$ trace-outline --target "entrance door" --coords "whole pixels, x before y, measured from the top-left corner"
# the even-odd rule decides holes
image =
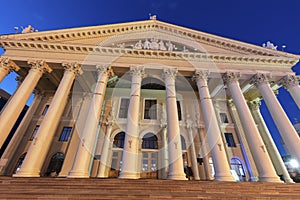
[[[157,137],[152,133],[146,133],[148,134],[144,135],[142,143],[142,163],[140,177],[142,178],[157,179],[158,177],[158,153],[157,149],[158,149]]]
[[[109,173],[109,177],[118,177],[121,169],[122,163],[122,153],[123,153],[122,149],[120,150],[113,150],[112,153],[112,159],[111,168]]]
[[[142,167],[141,178],[157,179],[158,175],[157,171],[158,159],[158,153],[156,152],[142,152]]]

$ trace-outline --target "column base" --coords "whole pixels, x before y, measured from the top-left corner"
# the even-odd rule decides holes
[[[89,178],[90,177],[88,173],[80,172],[73,172],[71,171],[67,177],[68,178]]]
[[[282,179],[281,181],[279,177],[259,177],[259,182],[270,182],[279,183],[283,183]]]
[[[40,174],[35,172],[24,172],[21,171],[17,172],[18,173],[12,175],[12,177],[40,177]]]
[[[140,177],[139,173],[129,172],[121,172],[118,178],[125,179],[139,179]]]
[[[187,179],[185,174],[169,174],[167,179],[172,180],[189,180]]]
[[[286,183],[296,183],[292,180],[294,179],[288,178],[283,181]]]
[[[219,175],[215,175],[214,178],[215,181],[221,181],[232,182],[236,182],[236,181],[230,173],[229,175],[225,174],[221,175],[223,174]]]

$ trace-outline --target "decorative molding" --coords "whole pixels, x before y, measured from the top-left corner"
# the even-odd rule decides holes
[[[257,73],[251,78],[249,83],[252,84],[257,85],[263,83],[268,83],[269,80],[268,79],[266,74],[261,73]]]
[[[181,59],[201,62],[216,63],[246,64],[261,65],[268,65],[275,66],[273,65],[288,66],[294,66],[299,60],[298,58],[284,57],[265,56],[253,55],[233,55],[214,53],[205,53],[183,52],[156,51],[152,50],[138,50],[106,47],[102,47],[91,45],[69,44],[49,43],[26,41],[0,41],[0,46],[2,46],[6,49],[15,49],[34,50],[50,52],[70,53],[75,54],[88,54],[92,53],[97,56],[97,55],[110,56],[124,56],[133,57],[148,58],[153,57],[165,59],[182,60]]]
[[[136,67],[131,67],[130,70],[130,75],[135,77],[139,77],[143,78],[145,75],[145,71],[144,66],[140,66]]]
[[[164,80],[168,79],[175,80],[176,78],[176,76],[178,72],[177,68],[165,68],[164,67],[162,76]]]
[[[81,69],[81,65],[75,62],[74,63],[64,62],[63,61],[62,65],[64,68],[66,72],[74,73],[76,75],[80,74],[80,75],[84,72]]]
[[[283,78],[279,80],[277,84],[279,85],[283,85],[284,87],[288,89],[289,87],[298,86],[299,86],[300,76],[297,76],[293,74],[289,74],[283,77]]]
[[[12,71],[17,71],[21,68],[19,67],[10,59],[6,57],[0,57],[0,68],[4,69],[4,70],[8,71],[9,74]]]
[[[112,72],[112,69],[110,65],[97,65],[96,67],[98,76],[110,76]]]
[[[233,82],[238,81],[239,77],[240,77],[240,73],[238,72],[228,72],[224,73],[222,77],[223,79],[223,81],[225,85],[228,84],[232,83]]]
[[[192,81],[197,81],[201,79],[207,81],[208,81],[209,71],[207,70],[196,70],[192,78],[194,80]]]
[[[50,73],[52,72],[52,70],[45,61],[41,60],[28,60],[27,64],[28,63],[31,67],[31,70],[37,70],[43,73],[47,72]]]
[[[248,101],[248,105],[251,110],[259,110],[260,104],[261,106],[261,101],[259,100],[255,100],[253,101]]]

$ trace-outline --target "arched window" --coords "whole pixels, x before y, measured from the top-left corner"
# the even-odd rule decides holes
[[[185,139],[181,134],[180,138],[181,136],[181,144],[182,150],[186,150],[186,144]]]
[[[59,153],[54,154],[51,159],[46,173],[46,176],[57,176],[61,170],[64,160],[65,156],[63,153],[57,152]]]
[[[142,143],[142,148],[145,149],[158,149],[157,137],[152,133],[146,133],[148,134],[144,135]]]
[[[18,161],[15,169],[14,172],[15,173],[20,170],[21,167],[27,153],[26,151],[25,153],[21,155]]]
[[[113,147],[118,148],[124,148],[125,132],[121,132],[117,134],[114,138]]]
[[[241,162],[238,158],[232,158],[230,162],[232,170],[234,170],[239,177],[245,177],[245,172],[243,168],[243,166]]]

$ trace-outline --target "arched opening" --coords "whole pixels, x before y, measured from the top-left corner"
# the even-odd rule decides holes
[[[165,90],[165,83],[161,81],[158,79],[151,77],[147,77],[142,80],[141,89],[145,89],[158,90]]]
[[[243,166],[241,162],[238,158],[232,158],[230,162],[231,166],[231,171],[233,175],[233,176],[236,180],[237,181],[245,181],[246,176],[245,173]]]
[[[14,174],[19,171],[21,167],[26,156],[27,152],[23,153],[25,154],[22,154],[18,160],[16,167],[15,166]]]
[[[51,159],[46,173],[44,174],[47,176],[56,177],[59,173],[61,170],[65,157],[65,155],[63,153],[59,152],[55,154],[54,154]]]
[[[158,168],[158,150],[157,152],[158,146],[158,141],[157,136],[152,133],[146,133],[142,139],[142,163],[141,174],[141,178],[149,178],[156,179],[158,176],[158,172],[157,174]]]
[[[114,137],[113,144],[112,153],[111,168],[109,173],[109,177],[118,177],[121,169],[122,163],[122,157],[124,145],[125,137],[125,132],[120,132]]]

